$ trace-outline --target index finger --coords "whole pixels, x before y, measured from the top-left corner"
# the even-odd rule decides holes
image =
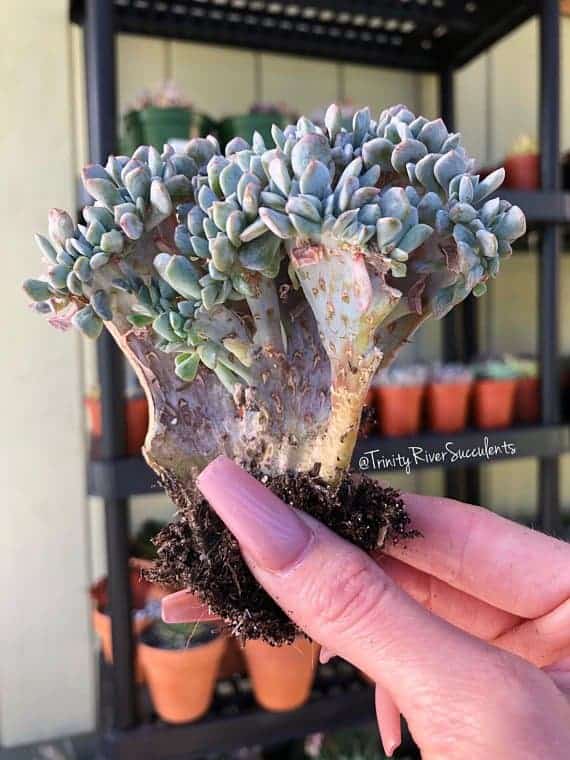
[[[429,497],[412,494],[402,494],[414,528],[422,532],[423,538],[388,546],[383,550],[388,554],[465,592],[489,604],[524,618],[536,618],[554,609],[570,597],[570,545],[515,523],[480,507],[465,504],[450,499]]]

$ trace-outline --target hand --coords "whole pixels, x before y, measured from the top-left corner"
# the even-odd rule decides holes
[[[541,758],[560,760],[567,758],[570,745],[570,662],[564,660],[570,656],[570,546],[517,525],[484,510],[449,500],[408,495],[404,496],[414,526],[424,537],[386,549],[388,555],[372,559],[302,512],[290,508],[228,459],[220,458],[205,469],[198,481],[199,488],[239,541],[245,559],[256,578],[309,636],[364,671],[378,684],[378,699],[385,746],[389,753],[398,745],[397,711],[403,713],[425,760],[517,760]],[[204,610],[190,593],[180,592],[163,601],[163,615],[168,622],[201,619]]]

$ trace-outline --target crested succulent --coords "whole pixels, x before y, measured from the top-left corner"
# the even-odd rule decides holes
[[[334,105],[327,111],[324,129],[303,118],[283,130],[274,126],[272,146],[255,133],[251,146],[239,137],[229,142],[223,156],[215,138],[193,139],[182,156],[166,145],[162,156],[152,147],[139,147],[132,157],[118,156],[83,170],[83,185],[94,201],[83,210],[83,222],[76,226],[67,212],[51,210],[48,237],[36,236],[47,265],[47,274],[23,285],[37,308],[57,325],[71,324],[92,338],[106,325],[133,364],[151,401],[152,419],[144,453],[158,472],[186,482],[220,452],[271,473],[312,470],[318,464],[323,478],[334,483],[349,466],[366,392],[377,369],[387,367],[400,348],[425,319],[442,317],[469,294],[482,295],[526,225],[521,209],[493,196],[505,177],[502,169],[480,180],[456,133],[450,134],[441,120],[427,121],[401,105],[384,111],[376,122],[366,108],[355,114],[351,131],[342,128],[340,110]]]

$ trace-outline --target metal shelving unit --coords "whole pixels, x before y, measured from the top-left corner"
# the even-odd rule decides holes
[[[558,279],[561,225],[570,223],[570,193],[561,193],[559,168],[560,92],[559,8],[557,0],[476,0],[297,0],[292,2],[265,0],[71,0],[71,19],[84,28],[90,153],[91,161],[100,162],[116,149],[115,34],[119,32],[202,42],[436,73],[440,76],[441,111],[449,126],[454,122],[454,71],[535,14],[540,14],[542,59],[540,63],[542,190],[530,193],[508,192],[501,195],[521,206],[541,236],[540,297],[540,354],[542,385],[542,425],[487,434],[492,446],[506,439],[515,444],[517,455],[540,458],[540,526],[554,532],[560,523],[558,487],[558,456],[570,450],[570,427],[561,424],[559,397],[558,337],[559,304]],[[326,689],[318,687],[307,705],[292,714],[277,716],[252,708],[229,716],[215,711],[199,724],[176,727],[141,719],[134,679],[128,575],[129,497],[155,489],[155,478],[141,458],[126,458],[123,402],[123,360],[110,335],[104,332],[97,346],[103,422],[97,461],[89,462],[89,492],[104,497],[110,597],[113,621],[112,722],[103,729],[100,757],[119,760],[185,757],[218,749],[225,751],[259,741],[263,735],[277,741],[372,718],[371,689],[347,687],[335,671]],[[447,358],[469,358],[477,352],[476,317],[473,298],[443,322]],[[445,444],[449,437],[422,435],[412,440],[361,440],[356,456],[373,449],[386,456],[414,444],[433,451]],[[448,493],[477,500],[478,468],[447,468]],[[452,437],[458,448],[480,445],[485,434],[471,431]],[[482,455],[471,464],[485,463]]]

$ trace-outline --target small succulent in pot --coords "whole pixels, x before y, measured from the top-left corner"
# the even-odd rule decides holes
[[[540,158],[537,140],[529,135],[520,135],[513,144],[510,152],[505,160],[506,180],[507,186],[514,189],[525,190],[534,190],[539,188],[540,184]]]
[[[400,366],[394,366],[380,372],[375,380],[375,394],[377,418],[381,434],[390,437],[396,437],[416,434],[420,431],[422,416],[422,408],[425,392],[425,386],[428,375],[428,368],[421,364],[411,364]]]
[[[467,426],[469,414],[469,407],[471,396],[473,380],[473,371],[468,367],[459,363],[450,363],[448,364],[437,364],[431,367],[429,381],[426,391],[426,407],[428,427],[434,432],[445,433],[452,433],[461,431]]]
[[[193,586],[214,611],[245,636],[266,636],[275,642],[292,641],[297,629],[256,585],[241,559],[238,547],[196,493],[193,482],[204,466],[222,452],[257,473],[273,490],[308,510],[364,549],[374,548],[380,535],[406,529],[402,503],[394,493],[365,478],[353,479],[348,473],[366,395],[375,372],[388,367],[400,349],[428,318],[441,318],[470,293],[481,296],[526,226],[521,209],[493,196],[505,177],[501,169],[480,181],[457,133],[449,133],[442,121],[417,117],[403,105],[387,109],[375,120],[367,108],[356,112],[351,130],[344,129],[338,107],[328,109],[323,129],[302,116],[296,124],[273,128],[270,146],[260,135],[230,140],[223,154],[215,137],[191,139],[184,154],[142,146],[130,156],[111,156],[106,164],[85,167],[82,180],[93,201],[77,226],[65,211],[51,210],[48,236],[36,237],[48,270],[41,278],[27,280],[24,286],[37,311],[60,326],[71,324],[92,339],[108,328],[134,368],[149,399],[150,423],[143,453],[180,509],[179,521],[161,534],[158,553],[164,582]],[[359,535],[347,534],[339,509],[366,515]],[[273,620],[270,637],[263,619]]]
[[[473,411],[475,424],[481,429],[504,429],[510,427],[514,420],[516,391],[517,387],[518,369],[511,361],[503,358],[488,358],[477,363],[473,367],[476,379],[473,391]]]

